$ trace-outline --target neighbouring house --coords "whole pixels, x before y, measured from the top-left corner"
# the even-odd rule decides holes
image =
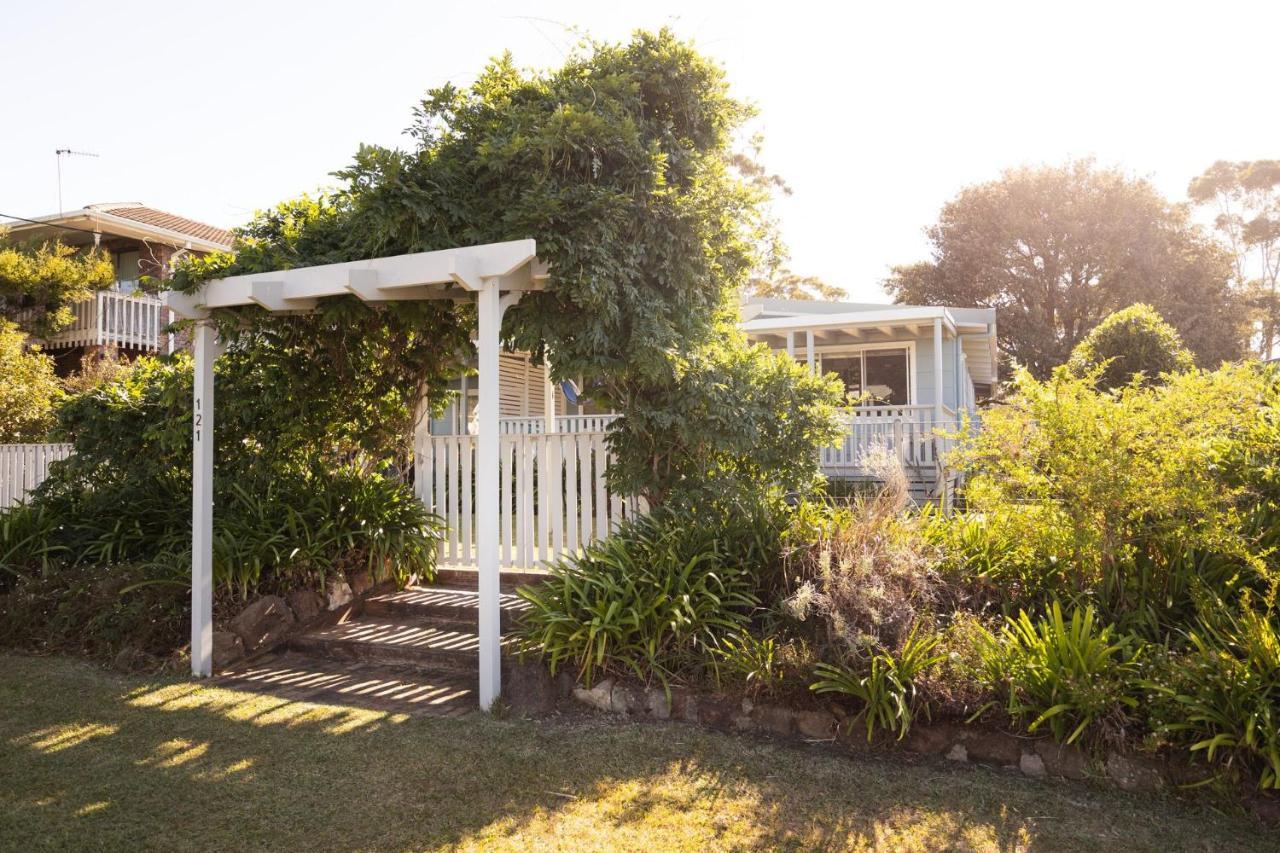
[[[93,204],[77,210],[40,217],[28,222],[3,222],[12,240],[27,242],[58,241],[75,247],[97,247],[110,253],[116,272],[114,284],[73,307],[74,323],[40,344],[55,359],[60,376],[75,372],[86,357],[110,349],[124,359],[147,353],[173,351],[174,338],[162,331],[175,319],[157,296],[141,291],[141,277],[167,278],[174,261],[181,256],[231,250],[232,235],[226,230],[132,202]]]
[[[976,424],[977,404],[991,396],[998,382],[995,309],[767,299],[752,298],[743,303],[740,327],[750,339],[788,353],[818,371],[839,375],[851,402],[845,414],[847,429],[844,441],[821,452],[821,468],[830,477],[858,480],[870,477],[867,453],[881,445],[896,454],[907,470],[918,498],[943,498],[954,481],[941,465],[943,454],[959,430]],[[500,357],[500,433],[517,434],[599,432],[615,416],[570,399],[563,388],[550,383],[545,365],[534,365],[524,353],[503,353]],[[454,381],[455,398],[443,416],[428,424],[432,435],[458,435],[472,433],[478,386],[473,376]],[[554,411],[554,422],[545,415]]]
[[[998,382],[996,309],[768,299],[751,299],[743,303],[741,328],[750,338],[803,361],[812,369],[840,376],[851,404],[845,414],[847,428],[843,442],[821,451],[821,468],[831,478],[861,479],[870,476],[867,453],[878,445],[893,451],[906,468],[916,498],[946,498],[955,480],[942,464],[944,454],[961,429],[976,427],[978,403],[991,397]]]

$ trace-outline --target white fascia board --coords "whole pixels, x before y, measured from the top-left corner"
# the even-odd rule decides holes
[[[233,249],[230,245],[202,239],[189,234],[145,223],[97,210],[90,210],[90,218],[99,220],[115,228],[132,230],[136,233],[155,235],[152,239],[156,239],[183,248],[208,252],[215,251],[228,252]]]
[[[890,310],[862,311],[839,314],[817,314],[752,320],[738,324],[741,330],[748,333],[783,334],[793,331],[869,327],[920,322],[942,319],[952,334],[956,332],[956,323],[946,308],[941,306],[906,306]]]
[[[207,282],[195,300],[204,308],[222,308],[270,302],[290,311],[308,305],[311,300],[352,293],[366,299],[425,298],[424,287],[431,286],[437,290],[452,289],[462,295],[481,286],[484,280],[506,277],[536,261],[536,242],[531,239],[427,252],[229,277]],[[272,283],[269,288],[262,288],[264,282]],[[536,286],[545,279],[538,278]]]

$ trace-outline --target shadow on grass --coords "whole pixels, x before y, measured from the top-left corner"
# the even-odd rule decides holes
[[[139,682],[66,660],[0,657],[0,846],[31,850],[42,847],[396,849],[441,846],[645,849],[898,847],[982,849],[1105,848],[1260,848],[1271,841],[1251,823],[1185,810],[1172,801],[1128,796],[1079,786],[1029,783],[997,772],[930,765],[896,765],[671,725],[626,725],[598,718],[534,722],[498,721],[476,713],[460,718],[412,717],[369,709],[322,706],[180,681]]]

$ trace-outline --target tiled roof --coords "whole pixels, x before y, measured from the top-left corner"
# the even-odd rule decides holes
[[[92,209],[145,224],[188,235],[203,240],[230,246],[232,242],[232,234],[227,230],[138,204],[104,204],[102,205],[89,205]]]

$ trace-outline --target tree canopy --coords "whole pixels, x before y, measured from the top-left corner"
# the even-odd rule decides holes
[[[1190,222],[1185,208],[1167,202],[1148,182],[1082,159],[1062,166],[1012,169],[993,181],[968,187],[943,207],[938,222],[926,231],[933,248],[932,261],[894,268],[886,287],[897,302],[997,307],[1001,350],[1041,378],[1068,359],[1073,347],[1108,314],[1136,302],[1150,303],[1177,330],[1200,364],[1210,366],[1242,355],[1247,332],[1231,282],[1230,259],[1215,241]]]
[[[62,395],[61,387],[54,370],[53,360],[38,350],[27,346],[27,336],[13,323],[0,317],[0,443],[35,442],[43,441],[54,422],[54,404]]]
[[[1099,370],[1097,380],[1102,387],[1114,389],[1129,384],[1137,373],[1148,383],[1157,380],[1161,375],[1189,370],[1195,365],[1192,355],[1183,345],[1177,332],[1151,306],[1139,303],[1113,313],[1092,330],[1074,349],[1068,364],[1075,376],[1087,376]]]
[[[239,233],[236,256],[213,256],[182,264],[175,275],[175,286],[190,291],[207,278],[533,237],[541,259],[550,265],[552,285],[544,292],[529,293],[505,315],[503,341],[510,347],[549,361],[555,378],[587,377],[596,403],[638,416],[635,407],[657,398],[683,365],[713,363],[727,372],[687,388],[752,393],[734,381],[736,369],[767,376],[769,354],[725,333],[736,316],[738,294],[763,257],[778,250],[765,205],[778,181],[734,148],[735,135],[751,110],[729,95],[722,69],[668,31],[636,33],[627,43],[588,45],[548,73],[519,70],[508,55],[490,63],[469,88],[450,85],[429,92],[415,112],[412,151],[366,146],[337,175],[344,183],[334,195],[300,199],[259,215]],[[327,300],[309,317],[270,316],[256,307],[222,311],[216,315],[233,348],[258,350],[288,380],[279,385],[305,402],[317,386],[321,395],[348,393],[369,415],[351,432],[391,436],[390,423],[404,424],[425,390],[436,405],[445,401],[444,382],[464,368],[475,309],[442,302],[369,306],[351,297]],[[793,400],[776,400],[769,417],[784,420],[792,401],[825,387],[819,378],[801,376]],[[684,445],[692,453],[725,438],[704,426],[704,437]],[[660,478],[647,455],[630,467]],[[615,452],[645,453],[643,443],[615,444]],[[795,456],[813,456],[808,445],[795,445]],[[665,484],[645,488],[655,495],[666,493]]]
[[[847,298],[847,292],[815,276],[801,276],[784,267],[772,272],[764,272],[753,276],[749,279],[746,289],[747,296],[793,300],[820,300],[839,301]]]
[[[1270,357],[1280,337],[1280,188],[1280,160],[1260,160],[1239,162],[1217,161],[1189,184],[1188,195],[1195,204],[1216,206],[1215,226],[1232,251],[1235,284],[1242,291],[1261,334],[1261,355]]]
[[[106,253],[98,251],[84,252],[57,242],[31,246],[6,244],[0,231],[0,316],[21,325],[24,331],[37,337],[46,337],[69,324],[72,318],[70,306],[92,295],[95,291],[110,285],[114,279],[114,269]]]

